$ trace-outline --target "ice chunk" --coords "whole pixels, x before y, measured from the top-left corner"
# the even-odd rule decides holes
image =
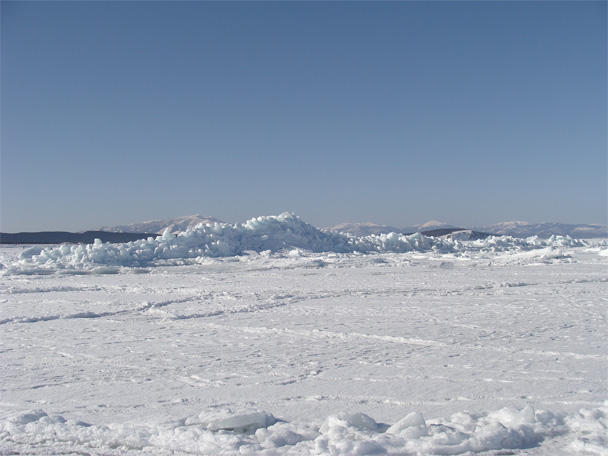
[[[525,408],[520,411],[510,408],[504,408],[496,412],[489,414],[489,418],[493,419],[508,427],[514,427],[525,424],[532,424],[536,422],[534,409],[529,404]]]
[[[19,256],[19,259],[29,259],[34,256],[36,255],[40,255],[40,253],[45,249],[39,246],[33,246],[22,251]]]
[[[175,236],[172,234],[170,228],[166,228],[160,238],[163,241],[169,241],[173,239],[174,239]]]
[[[532,424],[536,422],[535,413],[534,409],[531,405],[527,405],[521,412],[521,420],[522,424]]]
[[[267,428],[260,428],[254,433],[259,442],[263,444],[264,447],[271,448],[276,448],[286,446],[291,446],[308,439],[307,437],[292,430],[287,428],[286,426],[278,426],[277,425]]]
[[[47,413],[41,410],[31,410],[11,416],[7,421],[17,424],[26,424],[37,421],[44,417],[48,416]]]
[[[416,412],[412,412],[391,426],[386,431],[387,434],[406,434],[405,437],[409,439],[419,438],[420,437],[428,434],[425,421],[421,413]]]
[[[532,423],[533,407],[527,407],[520,411],[512,409],[478,413],[460,412],[447,419],[436,419],[426,422],[419,412],[410,413],[384,433],[378,431],[381,427],[370,417],[361,413],[339,413],[326,419],[318,433],[315,423],[305,421],[279,422],[269,413],[249,409],[237,411],[203,412],[197,417],[158,423],[144,420],[125,423],[89,424],[57,416],[50,416],[42,410],[25,411],[0,418],[0,446],[11,448],[14,454],[21,454],[41,443],[61,454],[118,454],[123,450],[128,454],[136,454],[126,450],[144,450],[145,454],[288,454],[358,454],[467,455],[491,452],[495,454],[520,454],[516,450],[532,448],[548,443],[547,449],[540,448],[538,454],[551,454],[556,444],[562,445],[560,454],[607,454],[608,406],[562,415],[559,420],[550,412],[538,412]]]
[[[328,417],[320,428],[320,433],[325,434],[335,427],[353,427],[359,429],[374,431],[378,431],[378,424],[370,417],[362,413],[348,413],[342,412],[335,416]]]
[[[206,421],[206,428],[211,431],[228,430],[240,433],[250,433],[260,428],[265,428],[277,422],[273,415],[263,411],[251,410],[241,410],[234,413],[228,410],[216,415],[210,415],[203,413],[199,417],[204,424]]]

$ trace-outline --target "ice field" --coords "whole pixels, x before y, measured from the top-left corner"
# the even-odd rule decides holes
[[[290,214],[254,219],[242,225],[204,225],[176,237],[169,234],[123,245],[57,246],[3,246],[0,251],[0,454],[176,455],[197,454],[265,454],[526,455],[559,456],[608,454],[608,354],[607,349],[608,243],[604,240],[490,238],[481,242],[394,235],[359,238],[320,231]]]

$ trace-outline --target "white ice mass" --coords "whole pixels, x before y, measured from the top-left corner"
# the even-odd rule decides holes
[[[291,213],[284,213],[278,216],[257,217],[242,224],[233,225],[224,223],[200,224],[177,235],[173,235],[168,229],[160,236],[123,244],[102,243],[98,239],[93,245],[63,245],[57,248],[42,249],[37,246],[22,252],[19,263],[10,268],[10,272],[37,272],[62,270],[81,270],[104,266],[110,269],[97,269],[113,273],[112,267],[146,267],[169,262],[183,264],[184,260],[199,260],[209,257],[227,257],[252,252],[258,253],[266,252],[270,253],[300,249],[312,252],[341,253],[435,252],[468,255],[479,252],[520,251],[547,249],[554,255],[557,248],[566,247],[585,246],[585,242],[567,237],[555,237],[545,240],[535,237],[523,239],[504,236],[491,238],[466,244],[457,239],[435,238],[427,237],[419,233],[408,235],[394,233],[356,237],[336,232],[319,230]]]
[[[504,455],[562,456],[608,454],[607,349],[608,241],[584,241],[563,237],[518,239],[504,236],[477,241],[388,234],[357,237],[316,229],[287,212],[277,217],[259,217],[242,224],[202,224],[177,236],[168,232],[155,238],[124,244],[1,247],[0,252],[0,388],[0,454],[178,455],[205,454],[283,454]]]

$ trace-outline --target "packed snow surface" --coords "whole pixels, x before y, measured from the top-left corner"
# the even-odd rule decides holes
[[[477,241],[440,240],[421,236],[384,235],[359,238],[319,231],[289,213],[276,217],[261,217],[240,225],[208,224],[182,233],[121,245],[38,247],[17,246],[0,248],[0,391],[0,454],[178,455],[195,454],[283,454],[506,455],[560,456],[608,454],[607,326],[606,322],[608,243],[561,238],[524,240],[503,237]]]

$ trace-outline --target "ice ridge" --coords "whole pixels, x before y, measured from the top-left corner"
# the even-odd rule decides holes
[[[295,214],[287,212],[280,215],[258,217],[238,224],[216,223],[200,224],[177,235],[172,234],[167,229],[161,236],[120,244],[103,243],[99,240],[87,245],[63,245],[52,248],[33,247],[22,252],[18,262],[20,266],[55,268],[85,266],[150,267],[167,260],[194,259],[201,257],[225,257],[241,255],[247,252],[279,252],[300,249],[312,252],[356,253],[375,253],[394,252],[401,253],[414,251],[448,253],[471,251],[492,252],[514,250],[530,250],[551,247],[570,247],[586,245],[585,241],[572,239],[568,237],[555,237],[545,240],[535,237],[523,239],[504,236],[469,242],[452,239],[427,237],[419,233],[408,235],[394,233],[357,237],[342,233],[321,230],[305,222]]]
[[[497,411],[486,413],[459,412],[446,419],[425,420],[420,412],[412,412],[391,426],[378,423],[371,417],[360,412],[331,415],[321,424],[279,421],[271,414],[257,410],[207,412],[159,424],[137,423],[98,425],[67,419],[60,415],[50,416],[42,410],[21,412],[0,420],[0,441],[11,454],[21,454],[21,447],[42,449],[39,454],[49,454],[43,451],[48,447],[81,454],[81,450],[102,450],[104,454],[136,454],[149,453],[167,454],[175,452],[194,454],[281,454],[308,455],[312,454],[353,455],[357,454],[466,455],[490,452],[494,454],[520,454],[517,450],[534,448],[546,444],[549,452],[557,446],[563,448],[556,454],[606,454],[607,406],[571,414],[555,414],[549,411],[536,411],[529,405],[522,410],[504,408]]]

